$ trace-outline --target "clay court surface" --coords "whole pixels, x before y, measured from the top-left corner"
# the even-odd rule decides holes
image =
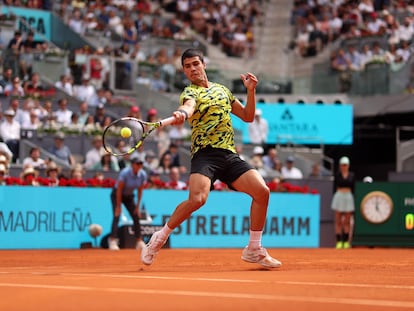
[[[283,267],[276,270],[266,270],[255,264],[248,264],[240,260],[241,249],[163,249],[152,266],[145,266],[140,263],[137,251],[131,249],[114,252],[102,249],[66,250],[0,251],[0,310],[8,311],[15,310],[169,310],[179,311],[192,310],[202,311],[243,310],[414,310],[414,249],[360,248],[341,250],[323,249],[273,249],[268,251],[283,262]]]

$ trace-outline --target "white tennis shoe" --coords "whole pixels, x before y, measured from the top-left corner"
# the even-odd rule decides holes
[[[120,250],[118,243],[119,240],[118,239],[110,238],[109,236],[108,241],[108,246],[109,250],[113,250],[116,251]]]
[[[257,249],[250,249],[246,246],[243,251],[242,254],[241,259],[247,262],[252,263],[257,263],[267,268],[276,268],[281,267],[282,263],[276,259],[270,256],[265,248],[261,247]]]
[[[151,265],[155,259],[159,251],[165,243],[166,239],[162,238],[159,231],[155,232],[154,232],[146,247],[143,248],[141,252],[141,261],[146,265]]]

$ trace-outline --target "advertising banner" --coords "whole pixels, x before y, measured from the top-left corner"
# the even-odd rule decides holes
[[[31,187],[5,186],[0,188],[0,249],[68,249],[79,248],[82,242],[94,242],[88,232],[89,224],[100,224],[103,228],[103,232],[98,241],[109,234],[112,220],[112,210],[110,200],[110,189],[105,188],[45,187]],[[251,200],[247,195],[235,192],[220,192],[212,191],[206,204],[174,231],[169,240],[170,248],[237,248],[246,246],[249,238],[249,215]],[[272,193],[262,243],[267,247],[319,247],[320,206],[320,197],[316,194],[296,194]],[[158,228],[164,224],[177,205],[188,196],[188,191],[162,190],[145,190],[143,198],[143,205],[150,218],[143,222],[142,230],[148,231],[152,225]],[[132,222],[127,212],[123,210],[119,226],[128,225]]]
[[[302,144],[313,144],[317,145],[324,144],[331,144],[348,145],[353,143],[353,105],[328,105],[306,104],[258,104],[257,109],[262,109],[262,117],[268,122],[269,132],[267,138],[266,143],[271,144],[283,144],[287,143]],[[248,127],[250,123],[245,123],[233,115],[233,124],[236,129],[241,131],[243,143],[250,143],[248,131]]]

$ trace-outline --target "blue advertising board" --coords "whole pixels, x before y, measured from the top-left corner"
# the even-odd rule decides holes
[[[2,15],[15,15],[19,18],[16,19],[16,29],[20,30],[23,33],[27,33],[31,28],[35,33],[34,39],[40,41],[51,40],[51,13],[47,11],[31,9],[27,9],[18,7],[8,6],[0,6]]]
[[[329,144],[348,145],[353,143],[353,105],[331,105],[301,104],[257,104],[257,109],[261,109],[263,113],[261,117],[267,120],[269,127],[269,131],[266,142],[267,144],[288,143],[317,145],[324,144]],[[242,137],[243,143],[250,143],[248,131],[248,124],[233,116],[233,122],[234,128],[242,132]]]
[[[100,188],[63,188],[4,186],[0,188],[0,249],[70,249],[79,248],[82,242],[93,242],[88,232],[89,225],[93,223],[99,224],[104,228],[101,238],[109,233],[112,219],[112,209],[110,203],[110,189]],[[218,192],[212,191],[206,204],[174,231],[170,238],[170,248],[223,248],[244,247],[249,240],[249,214],[251,199],[245,194],[234,192]],[[320,203],[320,195],[310,194],[271,193],[267,219],[263,237],[263,244],[267,247],[319,247]],[[145,190],[142,202],[152,218],[152,225],[159,226],[164,224],[177,205],[188,196],[188,191],[160,190]],[[126,225],[131,218],[124,209],[122,220]]]

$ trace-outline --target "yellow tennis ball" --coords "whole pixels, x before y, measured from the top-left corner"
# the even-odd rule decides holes
[[[123,127],[120,132],[120,135],[124,138],[126,138],[130,137],[132,133],[131,129],[127,127]]]

